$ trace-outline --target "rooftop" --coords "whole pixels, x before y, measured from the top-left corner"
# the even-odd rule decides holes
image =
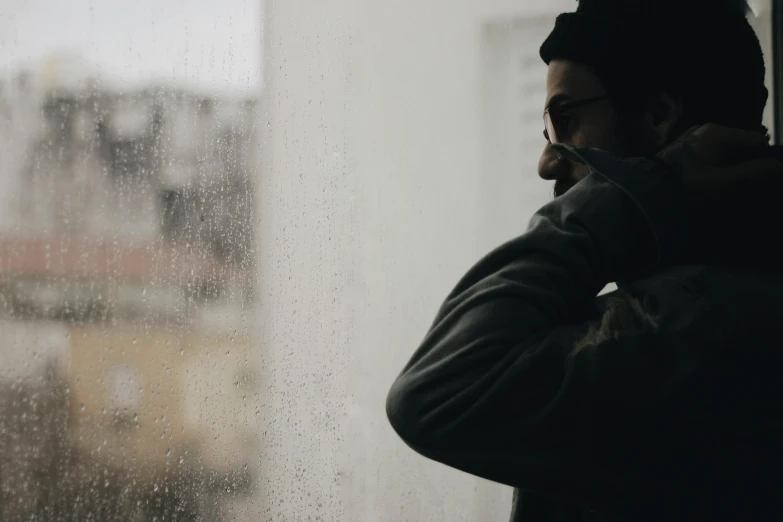
[[[130,281],[150,281],[174,284],[210,282],[225,285],[241,285],[250,282],[250,273],[246,270],[227,264],[208,251],[187,245],[178,245],[164,240],[140,241],[117,240],[101,238],[53,237],[7,237],[0,237],[0,277],[44,277],[103,278]]]

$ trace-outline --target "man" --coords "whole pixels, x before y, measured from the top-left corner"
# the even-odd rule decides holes
[[[430,459],[515,488],[512,521],[783,521],[783,503],[777,501],[783,477],[783,380],[780,376],[783,360],[783,258],[776,253],[782,219],[777,201],[783,187],[783,165],[772,157],[761,119],[767,96],[760,46],[745,17],[744,3],[689,0],[582,0],[576,12],[561,15],[540,53],[549,66],[545,118],[547,145],[539,163],[540,176],[555,183],[556,198],[535,214],[526,232],[498,248],[473,267],[448,296],[427,336],[388,393],[387,412],[392,426],[411,448]],[[618,282],[618,291],[596,297],[608,282]]]

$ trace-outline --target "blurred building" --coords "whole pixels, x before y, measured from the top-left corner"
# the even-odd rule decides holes
[[[97,84],[86,81],[77,89],[54,84],[50,89],[40,86],[50,84],[33,75],[20,73],[0,91],[0,111],[7,121],[0,135],[3,156],[0,160],[1,185],[14,195],[5,205],[0,228],[28,235],[47,234],[108,235],[139,239],[165,238],[203,245],[232,262],[252,263],[252,235],[250,231],[253,209],[252,176],[257,169],[254,136],[255,99],[221,100],[172,89],[151,89],[134,92],[102,91]]]
[[[255,195],[250,182],[256,168],[252,134],[256,100],[217,100],[185,92],[157,89],[128,93],[103,91],[91,83],[65,88],[23,73],[0,89],[0,193],[0,362],[0,520],[200,520],[254,520],[249,499],[257,481],[258,421],[258,348],[247,320],[253,305],[254,249],[251,231]]]

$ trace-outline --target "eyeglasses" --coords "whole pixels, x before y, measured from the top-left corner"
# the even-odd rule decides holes
[[[607,99],[610,96],[606,95],[598,96],[555,105],[551,105],[546,108],[544,112],[544,124],[545,122],[544,136],[550,144],[555,144],[566,143],[570,137],[568,126],[567,112],[594,103]]]

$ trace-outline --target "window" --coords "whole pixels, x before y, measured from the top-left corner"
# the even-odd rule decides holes
[[[0,520],[257,520],[261,519],[259,445],[262,430],[258,402],[260,383],[236,385],[238,376],[257,374],[260,347],[254,325],[256,189],[261,175],[257,130],[262,12],[260,0],[229,0],[225,2],[75,1],[68,4],[36,0],[3,8],[0,83]],[[194,418],[192,401],[203,407]]]

